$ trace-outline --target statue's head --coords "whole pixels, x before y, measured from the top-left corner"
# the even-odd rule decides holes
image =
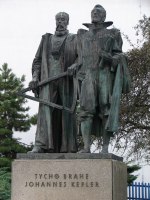
[[[56,21],[56,30],[59,31],[63,31],[67,30],[67,26],[69,23],[69,15],[67,13],[63,12],[58,12],[60,13],[57,13],[55,17]]]
[[[106,17],[106,10],[100,5],[95,5],[95,6],[91,12],[91,19],[92,23],[101,23],[105,21]]]

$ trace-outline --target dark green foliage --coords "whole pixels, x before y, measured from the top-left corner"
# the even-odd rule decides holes
[[[23,89],[23,82],[25,81],[25,77],[23,75],[21,78],[17,78],[15,74],[11,72],[13,71],[12,70],[8,68],[7,64],[5,63],[0,70],[0,153],[2,153],[4,157],[4,158],[0,159],[0,167],[5,165],[3,164],[4,160],[2,159],[8,159],[8,163],[10,159],[14,159],[16,155],[17,152],[25,152],[27,151],[25,146],[20,144],[17,140],[17,139],[13,138],[13,132],[16,131],[26,131],[30,129],[31,124],[31,120],[28,114],[25,113],[29,110],[29,107],[25,107],[26,100],[24,98],[20,97],[17,95],[17,91]]]
[[[37,123],[37,114],[33,115],[30,119],[30,121],[32,125],[36,125]]]
[[[11,198],[11,175],[10,168],[4,167],[2,168],[0,168],[0,200],[10,200]]]
[[[4,167],[12,168],[11,167],[11,159],[4,157],[0,157],[0,169]]]
[[[141,170],[141,167],[137,165],[135,165],[129,166],[128,164],[127,169],[127,173],[128,175],[127,179],[128,185],[132,184],[134,180],[135,181],[137,179],[138,175],[133,175],[132,173],[139,170],[140,168]]]
[[[26,100],[21,97],[17,96],[17,91],[22,89],[23,87],[23,82],[25,81],[25,77],[23,76],[22,75],[21,79],[16,77],[8,67],[6,63],[0,69],[0,137],[6,137],[5,133],[11,137],[13,133],[13,129],[16,131],[25,131],[29,130],[30,126],[30,119],[27,113],[25,112],[29,110],[29,107],[23,107],[26,102]]]
[[[24,144],[20,143],[17,139],[13,138],[13,135],[14,131],[25,131],[29,130],[32,123],[33,121],[35,124],[35,116],[31,117],[27,114],[29,107],[25,107],[26,100],[24,98],[20,97],[17,95],[17,91],[23,89],[23,82],[25,81],[25,77],[23,75],[21,78],[17,78],[15,74],[11,72],[13,71],[12,70],[8,68],[7,64],[5,63],[0,69],[0,200],[10,200],[11,173],[11,164],[12,160],[16,158],[16,153],[24,153],[31,149],[27,148]]]

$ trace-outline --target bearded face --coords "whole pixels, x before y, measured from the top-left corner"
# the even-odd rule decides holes
[[[60,14],[56,16],[56,31],[60,31],[58,32],[63,31],[67,30],[68,20],[68,19],[65,15],[61,14]]]

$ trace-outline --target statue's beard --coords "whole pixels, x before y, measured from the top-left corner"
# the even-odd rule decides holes
[[[59,25],[57,25],[55,33],[55,35],[60,36],[62,36],[68,34],[67,26]]]
[[[56,30],[56,31],[60,31],[59,32],[67,30],[67,27],[62,25],[57,25]]]

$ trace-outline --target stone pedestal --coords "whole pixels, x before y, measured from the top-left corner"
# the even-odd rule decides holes
[[[127,194],[127,174],[126,165],[122,162],[120,158],[112,154],[72,154],[18,154],[18,159],[13,162],[12,167],[12,196],[11,200],[127,200],[126,192]]]

